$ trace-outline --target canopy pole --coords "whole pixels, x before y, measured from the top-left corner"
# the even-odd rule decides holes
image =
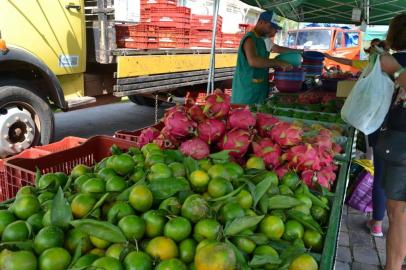
[[[368,0],[364,0],[362,3],[364,11],[364,19],[366,24],[369,25],[370,23],[370,1]]]
[[[219,6],[220,0],[214,0],[213,11],[213,21],[212,38],[211,51],[210,58],[209,77],[208,76],[207,92],[206,90],[207,95],[214,92],[215,72],[215,54],[216,44],[217,26],[218,20]]]

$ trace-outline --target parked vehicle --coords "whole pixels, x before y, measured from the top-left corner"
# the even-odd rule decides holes
[[[333,27],[310,27],[302,29],[288,31],[288,35],[285,41],[285,46],[301,49],[321,51],[337,57],[341,57],[355,60],[360,58],[362,46],[362,35],[361,31],[357,29],[353,29]],[[327,68],[334,66],[339,66],[341,70],[346,71],[357,72],[358,70],[345,65],[340,64],[331,60],[326,59],[324,63]]]
[[[193,90],[194,86],[207,82],[208,70],[210,59],[210,49],[190,49],[182,48],[137,50],[133,49],[118,49],[116,42],[116,22],[114,16],[114,0],[108,0],[64,0],[42,1],[26,0],[28,1],[5,1],[0,8],[0,30],[4,41],[0,40],[0,157],[15,154],[34,145],[47,144],[52,141],[54,132],[54,109],[60,109],[65,111],[86,106],[121,100],[121,97],[128,96],[131,101],[141,105],[155,105],[157,94],[160,102],[167,99],[170,91]],[[217,51],[216,62],[216,82],[231,80],[237,56],[234,49],[222,49]],[[177,1],[171,1],[175,9]]]

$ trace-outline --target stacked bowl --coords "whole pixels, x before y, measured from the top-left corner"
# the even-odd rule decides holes
[[[303,55],[303,59],[302,66],[306,73],[306,76],[319,76],[322,74],[324,66],[323,62],[325,57],[323,53],[315,51],[305,51]]]
[[[291,52],[287,53],[282,53],[278,55],[275,59],[280,60],[286,62],[290,64],[295,68],[289,71],[284,71],[279,69],[275,69],[273,76],[273,80],[277,89],[281,92],[289,92],[287,93],[297,92],[301,90],[305,75],[304,70],[300,68],[302,63],[302,57],[300,53]]]
[[[305,71],[301,68],[294,68],[293,70],[287,71],[279,70],[275,70],[274,75],[274,82],[277,89],[281,92],[289,92],[287,93],[297,92],[301,91],[302,87],[305,77]]]

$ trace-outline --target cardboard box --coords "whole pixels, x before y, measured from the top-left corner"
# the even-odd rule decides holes
[[[339,81],[337,84],[337,89],[336,96],[339,97],[347,97],[353,88],[356,82],[356,80],[342,80],[344,81]]]

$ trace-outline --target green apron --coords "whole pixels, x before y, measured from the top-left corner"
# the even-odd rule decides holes
[[[254,68],[249,65],[243,49],[243,45],[246,39],[249,37],[254,41],[257,55],[262,58],[269,58],[269,53],[266,48],[264,40],[251,31],[246,34],[241,41],[239,46],[236,70],[235,70],[232,87],[232,104],[254,104],[263,102],[268,97],[269,91],[269,68]]]

